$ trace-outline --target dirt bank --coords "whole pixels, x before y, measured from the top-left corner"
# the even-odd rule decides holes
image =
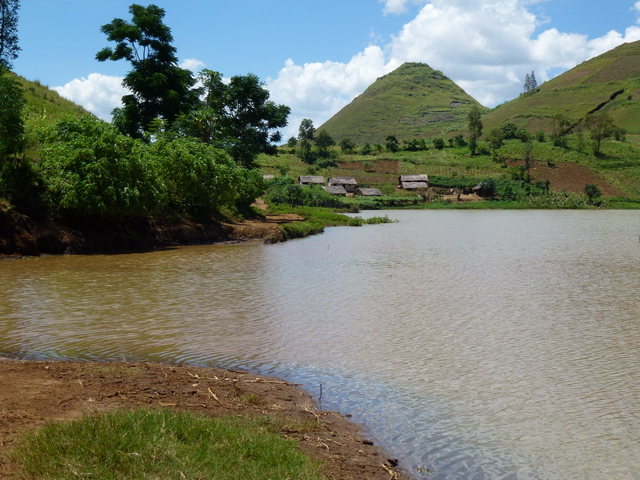
[[[254,240],[275,242],[282,239],[277,225],[285,222],[302,221],[302,217],[293,214],[287,215],[267,215],[261,219],[238,222],[219,222],[211,221],[206,223],[183,220],[177,221],[144,220],[121,222],[111,222],[55,223],[47,220],[36,221],[13,210],[8,210],[0,207],[0,256],[24,256],[44,254],[75,254],[120,253],[139,250],[147,250],[171,246]]]
[[[37,362],[0,359],[0,473],[0,479],[17,479],[20,465],[8,460],[7,453],[13,449],[18,441],[20,432],[41,426],[48,420],[64,421],[76,419],[88,412],[103,412],[122,408],[181,409],[209,416],[267,414],[277,416],[283,415],[299,420],[318,420],[313,427],[283,433],[300,442],[302,450],[324,464],[324,474],[330,479],[408,480],[409,476],[394,467],[395,462],[360,434],[359,427],[337,413],[317,410],[312,398],[298,386],[276,379],[235,371],[187,366],[146,363],[127,363]]]

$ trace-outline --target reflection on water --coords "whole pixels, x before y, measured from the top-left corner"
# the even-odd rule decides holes
[[[272,246],[207,246],[119,256],[54,257],[0,262],[0,353],[35,358],[140,359],[244,368],[276,374],[301,382],[315,395],[323,384],[323,407],[351,413],[419,479],[636,478],[640,467],[640,308],[637,292],[640,268],[640,214],[633,212],[470,212],[404,211],[387,213],[401,223],[357,228],[334,228],[319,236]]]

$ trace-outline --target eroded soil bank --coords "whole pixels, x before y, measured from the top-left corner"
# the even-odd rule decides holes
[[[33,256],[43,254],[106,254],[145,250],[182,245],[245,241],[250,240],[277,242],[283,238],[277,227],[281,223],[304,220],[296,214],[285,215],[266,215],[263,219],[249,220],[234,223],[213,221],[205,223],[182,220],[173,222],[153,220],[118,222],[71,223],[61,224],[46,220],[36,221],[13,210],[7,210],[0,207],[0,256]]]
[[[21,432],[41,426],[48,420],[65,421],[76,419],[89,412],[104,412],[122,408],[179,409],[210,416],[223,415],[248,415],[267,414],[275,416],[286,416],[312,426],[282,433],[298,440],[303,451],[324,464],[324,473],[328,479],[409,480],[409,476],[395,468],[396,462],[363,436],[359,427],[338,413],[318,410],[312,398],[299,386],[276,379],[243,372],[190,366],[147,363],[109,363],[53,361],[27,361],[0,359],[0,479],[17,479],[20,466],[6,457],[19,440]]]

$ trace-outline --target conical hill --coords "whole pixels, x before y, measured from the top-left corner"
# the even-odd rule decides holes
[[[325,129],[338,141],[347,137],[359,145],[366,143],[384,143],[386,136],[394,135],[401,141],[440,135],[450,129],[466,126],[468,112],[472,106],[476,105],[483,110],[487,110],[455,83],[442,73],[422,63],[405,63],[393,72],[379,78],[362,93],[318,129]]]

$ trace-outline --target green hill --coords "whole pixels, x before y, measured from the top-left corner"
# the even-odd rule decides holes
[[[577,123],[588,114],[597,111],[607,112],[617,125],[624,128],[631,134],[640,134],[640,41],[625,44],[581,64],[540,86],[531,93],[522,95],[495,108],[483,118],[485,131],[504,122],[511,122],[531,132],[541,131],[551,132],[552,116],[562,114]]]
[[[479,103],[445,75],[423,63],[405,63],[393,72],[379,78],[360,95],[325,123],[318,130],[325,129],[338,141],[346,137],[360,145],[367,143],[383,143],[387,135],[395,135],[400,141],[440,135],[451,129],[458,129],[467,124],[467,115],[473,104],[485,110]]]
[[[20,76],[16,76],[23,90],[27,106],[27,122],[42,120],[54,120],[70,114],[74,115],[91,114],[82,107],[62,97],[55,91],[43,85],[38,81],[30,81]]]

